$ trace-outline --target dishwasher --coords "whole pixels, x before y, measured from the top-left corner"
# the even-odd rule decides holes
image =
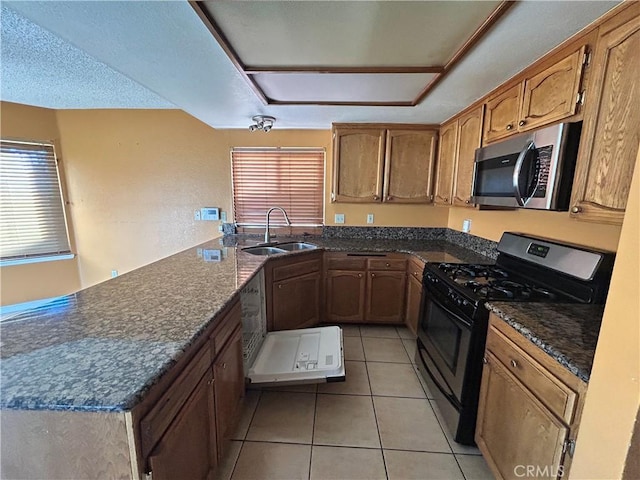
[[[306,384],[345,381],[345,372],[342,331],[340,327],[334,326],[267,332],[266,323],[266,312],[264,280],[264,273],[261,269],[242,289],[240,298],[242,311],[243,358],[245,375],[248,383],[266,386]]]

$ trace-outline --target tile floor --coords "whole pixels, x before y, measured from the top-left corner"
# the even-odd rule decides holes
[[[343,326],[346,372],[346,381],[338,383],[267,388],[247,391],[240,420],[227,454],[217,473],[220,480],[263,479],[372,479],[450,479],[469,480],[493,478],[478,450],[455,443],[441,425],[439,413],[414,364],[415,340],[409,329],[378,326],[350,326]]]

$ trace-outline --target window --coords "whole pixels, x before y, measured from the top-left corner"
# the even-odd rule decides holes
[[[2,265],[52,259],[51,256],[70,254],[70,248],[55,152],[52,144],[35,143],[0,140],[0,261]]]
[[[235,222],[240,227],[264,227],[266,211],[271,207],[280,206],[286,210],[293,227],[308,227],[295,230],[308,231],[313,227],[320,227],[323,223],[323,189],[325,156],[324,149],[312,148],[233,148],[232,153],[232,172]],[[273,212],[273,225],[284,225],[284,220],[280,213]]]

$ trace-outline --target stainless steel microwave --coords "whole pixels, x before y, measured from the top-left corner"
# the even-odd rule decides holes
[[[472,190],[474,203],[487,206],[522,208],[564,211],[568,211],[582,122],[577,123],[562,123],[514,136],[503,141],[476,149]]]

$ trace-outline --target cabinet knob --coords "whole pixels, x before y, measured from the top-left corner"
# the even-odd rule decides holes
[[[222,365],[222,369],[226,369],[227,367],[227,365],[225,361]]]
[[[465,202],[465,204],[470,204],[470,199],[466,199]]]
[[[386,199],[387,201],[391,201],[393,198],[392,196],[387,196]]]
[[[283,288],[283,285],[282,284],[278,284],[278,288],[281,289]]]
[[[375,277],[375,273],[371,273],[371,277]]]
[[[362,278],[363,274],[362,276],[362,273],[359,273],[358,276],[358,278]]]
[[[582,208],[578,206],[573,206],[571,210],[572,213],[580,213],[582,210]]]
[[[387,268],[390,267],[390,263],[386,263],[386,266]]]
[[[524,126],[526,124],[525,120],[520,120],[518,124],[520,126]]]
[[[414,276],[418,277],[419,276],[419,272],[414,272]]]
[[[488,364],[488,360],[487,360],[486,356],[483,356],[482,360],[483,364]]]
[[[213,384],[215,379],[213,378],[207,381],[208,386],[209,385],[212,385]]]
[[[517,361],[513,359],[511,359],[510,363],[513,368],[518,368],[518,366],[519,366]]]
[[[508,130],[508,131],[513,129],[513,125],[511,124],[507,124],[506,126],[506,130]]]
[[[377,195],[374,195],[373,198],[374,200],[378,200],[381,198]]]
[[[448,202],[450,200],[446,197],[443,198],[444,202]]]

